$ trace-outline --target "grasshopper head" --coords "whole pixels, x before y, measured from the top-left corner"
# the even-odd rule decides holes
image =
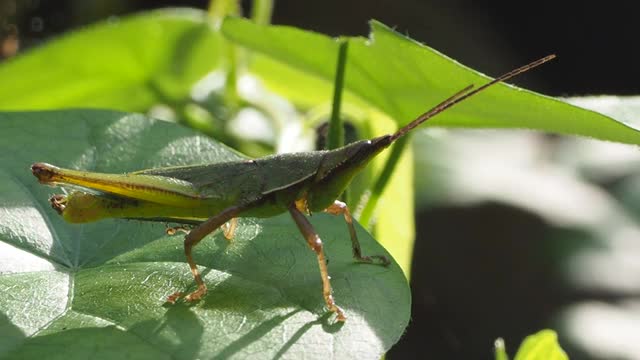
[[[378,154],[392,143],[391,135],[385,135],[369,140],[359,141],[334,150],[328,151],[317,171],[315,180],[311,187],[307,200],[311,211],[318,211],[322,210],[334,202],[350,183],[354,176],[358,173]]]
[[[377,155],[391,144],[392,140],[390,135],[386,135],[378,137],[362,142],[361,145],[350,149],[349,146],[345,146],[345,149],[349,150],[346,156],[346,160],[342,166],[357,168],[359,169],[365,166]]]
[[[364,140],[352,143],[340,148],[328,152],[321,166],[318,170],[317,180],[320,181],[327,177],[335,178],[341,174],[353,174],[354,175],[367,165],[373,158],[392,143],[390,135],[385,135],[369,140]]]

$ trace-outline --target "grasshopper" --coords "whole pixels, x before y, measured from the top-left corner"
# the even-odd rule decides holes
[[[346,321],[346,314],[334,301],[322,240],[305,215],[322,211],[344,217],[351,238],[353,257],[360,262],[388,265],[390,260],[381,255],[363,256],[356,234],[351,214],[345,203],[336,200],[349,184],[355,175],[383,150],[424,122],[449,108],[497,83],[502,82],[553,59],[555,55],[549,55],[505,74],[475,89],[470,85],[459,91],[395,132],[368,140],[361,140],[333,150],[281,154],[250,160],[241,160],[210,164],[149,169],[123,174],[107,174],[58,168],[47,163],[35,163],[30,168],[40,183],[50,185],[67,184],[91,191],[75,191],[67,195],[55,195],[49,200],[52,207],[69,223],[82,223],[95,221],[105,218],[119,218],[169,222],[196,226],[191,230],[181,227],[169,229],[170,234],[182,229],[185,233],[184,250],[187,261],[197,286],[196,290],[185,296],[184,292],[175,292],[166,299],[172,304],[180,298],[191,303],[200,299],[208,292],[192,256],[192,249],[207,235],[219,228],[223,228],[224,236],[231,241],[238,217],[271,217],[288,211],[309,246],[315,252],[320,272],[323,298],[328,310],[335,313],[338,321]]]

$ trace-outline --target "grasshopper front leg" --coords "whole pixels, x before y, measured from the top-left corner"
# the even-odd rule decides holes
[[[194,278],[198,286],[196,290],[185,297],[185,300],[189,302],[199,300],[206,294],[207,290],[205,283],[203,281],[195,263],[192,257],[192,248],[200,242],[205,236],[219,228],[224,224],[237,216],[244,208],[239,206],[232,206],[222,211],[218,214],[210,218],[206,221],[187,233],[184,242],[184,249],[187,260]],[[167,302],[173,303],[185,294],[181,292],[175,292],[167,298]]]
[[[337,306],[333,298],[326,260],[323,249],[323,243],[311,224],[301,211],[297,207],[295,203],[292,203],[288,209],[294,221],[310,247],[316,254],[321,276],[323,289],[323,296],[328,309],[337,314],[337,320],[343,322],[346,320],[346,316],[341,308]]]
[[[373,263],[374,259],[378,260],[380,265],[387,266],[391,263],[385,255],[379,255],[363,256],[362,253],[360,244],[356,233],[351,214],[346,204],[343,202],[336,200],[333,204],[324,210],[324,212],[335,215],[343,214],[346,223],[349,231],[352,244],[353,257],[359,261],[369,263]]]

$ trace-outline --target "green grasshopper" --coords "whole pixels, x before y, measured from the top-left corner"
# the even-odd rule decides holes
[[[185,230],[184,252],[197,286],[195,291],[187,295],[175,291],[166,301],[173,303],[182,297],[189,302],[200,300],[208,291],[192,257],[192,250],[204,237],[221,227],[227,239],[232,240],[238,217],[271,217],[288,211],[310,247],[316,254],[321,276],[323,298],[329,311],[336,313],[337,321],[346,321],[346,315],[334,300],[322,241],[304,214],[322,211],[344,217],[349,230],[354,258],[358,261],[388,265],[390,260],[383,256],[363,256],[350,212],[345,204],[337,200],[356,174],[383,150],[424,122],[449,108],[497,83],[504,81],[544,63],[556,56],[550,55],[507,73],[476,89],[471,85],[456,93],[392,134],[355,142],[334,150],[305,152],[273,155],[253,160],[241,160],[211,164],[150,169],[124,174],[107,174],[65,169],[44,163],[33,163],[31,170],[40,183],[50,185],[68,184],[92,191],[75,191],[67,195],[55,195],[49,199],[52,206],[66,221],[73,223],[85,223],[107,218],[119,218],[169,222],[197,226],[189,231],[178,226],[168,231]]]

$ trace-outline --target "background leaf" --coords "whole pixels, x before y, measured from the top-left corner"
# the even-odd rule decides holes
[[[135,111],[147,110],[151,106],[160,102],[169,103],[181,101],[188,96],[193,84],[220,64],[221,38],[208,21],[205,12],[188,9],[170,9],[160,11],[148,12],[125,18],[114,18],[65,35],[6,62],[0,66],[0,76],[3,80],[3,85],[0,89],[0,110],[28,109],[32,110],[68,107],[93,107]]]
[[[554,330],[545,329],[535,334],[528,336],[521,345],[515,357],[515,360],[568,360],[568,357],[557,342],[557,335]]]
[[[485,83],[489,78],[452,60],[436,51],[398,33],[378,22],[372,21],[370,39],[355,38],[351,41],[345,88],[368,104],[382,111],[400,124],[405,124],[427,109],[468,85]],[[582,135],[602,139],[634,144],[640,144],[640,136],[637,125],[612,119],[600,114],[575,107],[558,100],[503,84],[438,116],[430,123],[439,126],[481,128],[526,128],[566,134]],[[330,37],[290,27],[278,26],[263,27],[245,20],[232,18],[225,21],[222,30],[226,37],[252,50],[260,52],[316,78],[331,82],[337,45]],[[277,73],[269,84],[282,80]],[[287,84],[291,92],[298,91],[293,84]],[[269,78],[269,74],[263,72],[262,77]]]
[[[232,243],[228,244],[219,233],[208,238],[195,249],[194,257],[201,267],[210,291],[202,301],[194,305],[161,306],[165,297],[174,291],[193,287],[193,280],[184,259],[181,238],[164,236],[164,225],[137,221],[113,220],[84,225],[66,224],[47,204],[52,188],[41,186],[30,173],[29,164],[39,161],[96,171],[120,172],[158,166],[220,161],[238,158],[238,154],[183,127],[137,115],[91,110],[0,114],[0,129],[7,140],[0,158],[0,287],[4,296],[0,299],[3,339],[0,343],[0,355],[16,358],[43,356],[50,358],[108,358],[128,356],[138,358],[174,358],[249,357],[258,354],[263,357],[305,358],[378,358],[398,340],[408,322],[410,303],[409,289],[398,265],[394,263],[388,268],[353,263],[349,239],[343,219],[321,214],[310,218],[325,241],[336,299],[350,317],[344,325],[333,324],[324,311],[316,260],[287,215],[263,220],[249,218],[240,220],[240,227]],[[366,232],[358,227],[358,234],[367,253],[387,253]]]

